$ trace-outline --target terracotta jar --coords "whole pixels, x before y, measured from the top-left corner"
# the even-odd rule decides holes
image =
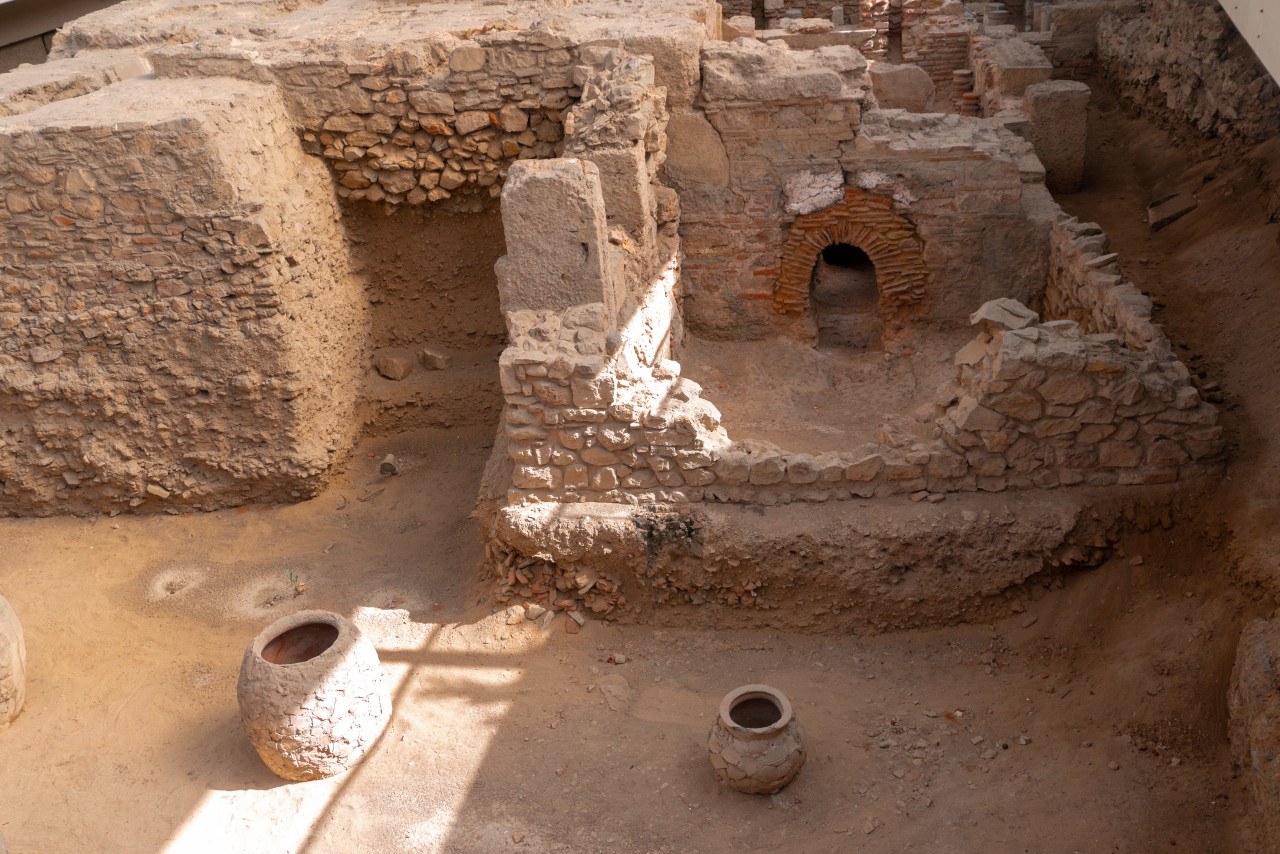
[[[20,713],[25,698],[26,654],[22,629],[16,614],[4,598],[0,595],[0,730],[5,729]]]
[[[382,733],[391,712],[390,695],[383,681],[377,651],[352,622],[336,614],[323,611],[303,611],[274,621],[255,638],[244,655],[237,690],[242,721],[248,738],[268,767],[281,778],[296,781],[318,779],[339,773],[357,763]]]
[[[751,684],[734,689],[722,699],[717,718],[710,731],[708,745],[710,761],[717,774],[732,788],[745,793],[772,793],[787,785],[797,775],[805,760],[804,729],[794,715],[790,702],[783,693],[767,685]]]

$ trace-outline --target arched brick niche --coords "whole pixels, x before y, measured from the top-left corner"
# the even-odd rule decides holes
[[[773,310],[781,315],[804,316],[809,313],[810,283],[816,261],[824,249],[835,244],[848,244],[864,251],[875,265],[881,313],[898,311],[923,302],[929,273],[923,259],[923,244],[911,222],[893,211],[891,198],[871,195],[861,189],[847,188],[843,200],[828,208],[802,216],[795,222],[783,247],[780,268],[773,295]]]

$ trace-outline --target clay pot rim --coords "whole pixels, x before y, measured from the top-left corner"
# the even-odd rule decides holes
[[[722,699],[719,709],[719,718],[722,725],[731,732],[745,738],[766,738],[780,732],[792,722],[793,712],[791,703],[783,692],[768,685],[755,683],[741,686],[731,691]],[[733,721],[730,715],[731,710],[738,702],[760,696],[771,701],[779,707],[781,714],[778,720],[766,727],[756,728],[745,727]]]
[[[321,610],[306,610],[280,617],[262,629],[254,639],[251,645],[252,654],[259,663],[274,668],[294,668],[312,666],[334,656],[341,655],[350,645],[353,634],[358,637],[358,629],[349,621],[337,613]],[[304,661],[285,664],[279,664],[269,661],[263,657],[262,652],[266,645],[285,633],[297,627],[313,623],[323,623],[337,628],[338,634],[330,646],[315,656]]]

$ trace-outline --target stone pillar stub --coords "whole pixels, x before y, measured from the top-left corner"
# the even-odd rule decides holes
[[[25,697],[26,654],[22,630],[17,615],[4,597],[0,595],[0,730],[5,729],[20,713]]]
[[[1046,183],[1050,191],[1057,193],[1077,193],[1082,187],[1086,151],[1087,108],[1091,95],[1089,87],[1077,81],[1053,80],[1028,86],[1024,94],[1024,107],[1030,120],[1027,136],[1046,170]]]
[[[519,161],[511,167],[501,195],[501,208],[507,252],[495,265],[503,311],[534,310],[560,310],[587,303],[605,303],[611,317],[616,317],[616,300],[607,265],[607,227],[599,168],[592,162],[563,158],[557,159]]]

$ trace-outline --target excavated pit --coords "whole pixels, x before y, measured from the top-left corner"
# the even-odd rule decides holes
[[[1272,704],[1276,535],[1278,394],[1263,344],[1280,334],[1274,276],[1280,94],[1212,4],[1157,0],[1141,15],[1044,6],[1033,19],[931,2],[839,7],[815,0],[583,2],[554,16],[517,4],[178,7],[150,0],[73,21],[53,39],[50,62],[0,76],[0,529],[0,589],[25,627],[25,704],[0,739],[2,823],[13,850],[347,851],[355,837],[387,852],[834,850],[858,840],[885,849],[1264,851],[1275,837]],[[347,616],[371,643],[359,686],[319,691],[324,667],[276,710],[282,756],[312,713],[336,722],[299,780],[351,770],[331,783],[280,785],[231,726],[235,658],[260,625],[305,608]],[[801,774],[735,787],[708,742],[709,712],[733,685],[777,684],[808,732],[785,745]],[[309,622],[270,640],[261,659],[300,674],[336,643],[334,626]],[[727,710],[732,725],[767,730],[785,715],[776,701],[754,695]],[[1149,229],[1147,203],[1182,198],[1185,214]],[[378,725],[353,735],[343,720],[354,702]]]

